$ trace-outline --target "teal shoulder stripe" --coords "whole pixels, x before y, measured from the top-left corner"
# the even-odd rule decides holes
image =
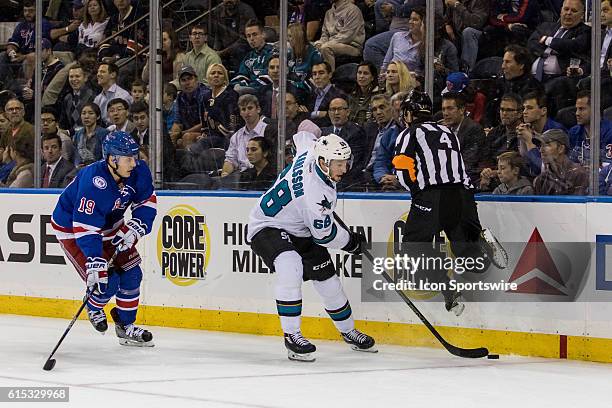
[[[328,177],[327,177],[316,163],[314,163],[315,171],[318,176],[329,186],[333,188],[334,188],[333,184],[331,182]]]
[[[335,223],[334,223],[331,230],[330,234],[328,236],[321,239],[317,239],[313,237],[313,241],[317,244],[326,244],[330,242],[336,237],[337,233],[337,228]]]

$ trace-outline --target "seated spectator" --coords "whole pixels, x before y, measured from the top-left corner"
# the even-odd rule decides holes
[[[569,130],[570,149],[568,155],[573,162],[581,164],[582,166],[590,168],[590,146],[591,142],[590,133],[591,95],[589,90],[579,91],[577,99],[575,103],[576,107],[576,116],[577,124]],[[612,164],[612,122],[604,119],[600,123],[598,131],[600,140],[600,163]]]
[[[555,121],[548,116],[548,101],[545,95],[534,92],[531,92],[523,95],[523,122],[530,125],[531,128],[535,133],[540,134],[550,129],[560,129],[567,131],[562,124]]]
[[[5,111],[11,123],[11,136],[10,140],[14,140],[23,136],[34,138],[34,126],[24,119],[25,111],[23,103],[19,100],[14,98],[8,100],[5,106]]]
[[[315,46],[321,53],[324,60],[329,63],[332,71],[335,70],[336,56],[345,56],[358,57],[361,55],[365,38],[364,20],[360,10],[351,0],[333,0],[332,7],[326,12],[323,24],[321,38],[315,42]]]
[[[147,103],[143,101],[139,102],[135,102],[130,108],[130,114],[135,128],[131,131],[131,135],[138,144],[146,147],[150,146],[150,136],[148,132],[149,128],[149,107]]]
[[[322,135],[334,134],[345,140],[349,145],[352,152],[353,162],[350,170],[345,176],[340,184],[341,186],[349,186],[353,183],[361,179],[362,175],[361,173],[366,164],[367,146],[367,138],[364,129],[358,125],[349,121],[349,109],[347,100],[343,98],[334,98],[329,105],[329,115],[332,126],[326,127],[321,129]]]
[[[175,111],[176,100],[178,92],[177,88],[171,83],[166,83],[163,88],[162,101],[162,108],[163,122],[168,133],[170,132],[175,121],[174,111]]]
[[[583,0],[565,0],[561,12],[560,22],[544,22],[539,25],[530,37],[528,43],[528,49],[536,58],[531,67],[531,72],[539,82],[546,82],[551,79],[565,74],[570,64],[570,59],[580,59],[580,67],[585,72],[589,72],[590,50],[590,27],[583,22],[585,10]]]
[[[483,93],[475,90],[471,85],[467,74],[460,72],[455,72],[450,74],[446,79],[446,88],[441,91],[442,95],[450,91],[460,93],[463,97],[466,104],[466,115],[473,119],[476,122],[480,123],[483,119],[485,111],[486,97]]]
[[[483,128],[471,119],[465,116],[465,101],[462,95],[455,92],[449,92],[443,95],[442,103],[443,123],[457,135],[460,145],[462,157],[466,167],[466,171],[471,180],[473,185],[479,185],[480,171],[480,163],[486,138]]]
[[[179,75],[179,80],[181,87],[181,91],[178,96],[176,101],[174,114],[175,120],[170,135],[173,142],[177,147],[190,145],[201,136],[203,123],[205,123],[205,115],[211,96],[211,91],[203,84],[199,82],[196,72],[191,66],[186,65],[181,68]]]
[[[263,84],[259,79],[262,76],[267,75],[267,69],[269,60],[272,56],[273,52],[273,47],[265,42],[264,31],[264,26],[257,20],[251,20],[246,24],[245,31],[245,35],[251,49],[243,58],[236,76],[232,79],[230,83],[237,91],[242,88],[248,88],[256,90]]]
[[[221,4],[213,10],[211,19],[212,23],[210,35],[213,39],[212,48],[216,50],[223,61],[223,65],[231,71],[237,71],[243,56],[249,52],[250,48],[248,43],[241,36],[245,33],[246,23],[257,18],[253,8],[249,5],[239,0],[223,0]]]
[[[391,96],[399,92],[408,92],[416,87],[416,81],[402,61],[391,61],[387,67],[385,75],[385,87],[387,96]]]
[[[349,97],[349,105],[350,111],[349,120],[356,123],[361,126],[366,126],[364,125],[373,118],[370,110],[370,103],[373,96],[383,92],[378,85],[378,71],[374,65],[370,62],[364,61],[359,64],[356,75],[356,87]]]
[[[417,7],[412,10],[408,24],[408,32],[399,31],[394,34],[382,64],[381,71],[384,72],[391,61],[400,61],[404,63],[410,71],[416,72],[423,75],[424,69],[425,46],[424,39],[425,33],[425,8],[421,7]]]
[[[371,106],[372,114],[377,124],[378,132],[366,170],[372,172],[372,176],[376,184],[386,191],[398,190],[400,187],[399,181],[393,171],[392,160],[394,156],[395,146],[396,139],[399,133],[399,128],[393,118],[393,110],[389,96],[385,95],[375,95],[371,101]]]
[[[267,69],[266,82],[270,81],[272,82],[261,86],[256,93],[262,109],[262,115],[272,119],[277,119],[278,115],[279,93],[280,63],[279,56],[273,55],[269,60]],[[287,87],[291,88],[290,83],[287,83]]]
[[[41,44],[41,51],[42,67],[43,65],[41,79],[42,77],[42,83],[41,92],[45,92],[46,89],[55,75],[65,66],[53,53],[52,46],[51,42],[47,39],[43,37]]]
[[[130,94],[132,98],[132,103],[139,102],[146,102],[148,99],[146,84],[139,79],[137,79],[132,82],[130,89]]]
[[[42,153],[44,161],[41,167],[41,180],[40,187],[45,188],[65,188],[70,181],[67,177],[75,168],[71,161],[65,159],[62,155],[62,140],[57,133],[43,134],[42,141]]]
[[[529,92],[542,91],[543,89],[542,85],[532,76],[530,72],[532,61],[529,51],[525,48],[518,45],[513,44],[505,47],[502,65],[502,72],[503,76],[498,86],[499,89],[503,89],[503,94],[512,93],[520,95],[524,95]]]
[[[455,0],[444,0],[446,7],[444,16],[446,21],[445,27],[450,40],[457,44],[461,44],[461,57],[468,70],[472,69],[476,63],[478,52],[478,42],[481,35],[489,14],[489,0],[469,0],[462,2]]]
[[[110,101],[117,98],[123,99],[128,105],[128,109],[133,100],[130,94],[116,83],[118,72],[118,67],[113,63],[104,63],[104,62],[99,65],[97,75],[98,84],[102,89],[101,93],[94,98],[94,102],[98,105],[102,113],[102,121],[108,126],[112,125],[110,119],[108,116],[108,108],[107,106]],[[119,2],[124,0],[115,0]]]
[[[41,132],[43,137],[47,136],[56,135],[60,138],[62,142],[60,146],[62,147],[61,153],[65,160],[72,162],[74,157],[74,147],[69,132],[59,128],[57,121],[58,116],[56,111],[53,107],[47,106],[43,106],[41,109],[41,114],[40,118],[41,122]]]
[[[12,126],[6,112],[0,110],[0,183],[5,183],[7,178],[16,163],[10,158],[8,147],[12,137]]]
[[[101,120],[101,111],[97,104],[93,103],[86,103],[81,110],[81,120],[84,127],[77,131],[73,138],[73,143],[75,147],[75,156],[74,163],[76,167],[83,167],[86,165],[102,159],[102,143],[109,131],[99,125]]]
[[[263,137],[255,137],[247,142],[247,158],[252,167],[248,168],[240,173],[240,188],[246,190],[264,191],[271,187],[277,176],[274,164],[275,158],[272,151],[272,145]]]
[[[257,99],[254,95],[247,94],[240,96],[238,101],[238,105],[240,109],[240,115],[245,122],[245,126],[241,128],[231,137],[229,146],[226,152],[224,165],[220,176],[225,177],[237,171],[243,171],[253,166],[248,159],[246,154],[248,141],[255,137],[259,136],[263,137],[267,125],[264,119],[261,115],[261,109]]]
[[[481,173],[481,179],[483,172],[487,173],[492,170],[491,168],[495,166],[496,158],[506,151],[518,151],[517,127],[522,121],[522,100],[520,96],[516,94],[508,93],[501,97],[499,113],[500,119],[500,124],[488,132],[486,139],[486,152],[483,152],[483,159],[480,164],[485,167]]]
[[[88,83],[88,74],[79,63],[69,68],[68,79],[70,90],[63,98],[59,104],[61,113],[59,122],[61,127],[65,129],[71,130],[82,125],[80,117],[82,107],[87,103],[93,102],[95,96],[94,91]]]
[[[295,95],[292,91],[287,91],[286,96],[286,107],[285,112],[286,116],[285,127],[285,133],[288,141],[291,141],[291,136],[295,134],[300,124],[309,117],[308,113],[300,110],[300,106]],[[271,119],[269,124],[264,131],[264,136],[271,145],[272,147],[272,152],[277,152],[278,136],[278,122]]]
[[[302,24],[294,23],[288,26],[287,32],[288,40],[290,47],[288,57],[288,74],[287,78],[302,94],[309,94],[312,89],[312,84],[307,80],[310,78],[313,66],[322,63],[323,59],[319,51],[307,40],[306,33]],[[300,97],[303,95],[295,95]]]
[[[227,69],[221,64],[213,64],[209,67],[207,75],[208,81],[211,88],[211,96],[208,108],[208,113],[206,117],[208,128],[209,147],[218,147],[226,149],[229,144],[229,140],[232,134],[238,129],[240,120],[238,102],[239,95],[232,88],[228,87],[229,82]]]
[[[35,66],[35,21],[36,13],[34,0],[23,0],[23,13],[24,21],[17,24],[9,41],[6,47],[6,51],[0,54],[0,89],[11,88],[10,84],[13,79],[19,76],[27,81],[31,79],[33,75]],[[42,37],[49,39],[50,35],[51,24],[47,20],[43,18],[42,25]],[[23,72],[22,76],[16,71],[23,66]]]
[[[78,45],[76,49],[76,54],[79,55],[85,49],[96,49],[100,43],[105,37],[105,30],[110,19],[103,0],[86,0],[84,16],[82,23],[78,27]],[[72,28],[72,23],[68,31]]]
[[[589,177],[584,167],[570,160],[567,154],[570,147],[569,138],[566,132],[560,129],[552,129],[543,133],[539,138],[541,142],[541,154],[544,168],[541,173],[534,181],[534,193],[538,195],[586,195],[588,191]]]
[[[77,49],[79,38],[79,34],[78,30],[82,23],[85,17],[85,8],[83,2],[80,0],[72,0],[72,15],[70,20],[56,24],[54,28],[50,30],[50,41],[55,42],[54,51],[61,52],[73,52]]]
[[[390,99],[393,114],[393,118],[395,123],[398,127],[400,131],[404,130],[404,122],[402,117],[401,119],[401,104],[404,100],[410,93],[406,91],[402,91],[392,95]]]
[[[480,45],[484,46],[485,56],[496,55],[498,49],[509,44],[525,44],[538,23],[540,18],[539,14],[540,6],[537,0],[498,0],[496,1],[491,1],[488,23],[484,28],[483,33],[476,44],[477,51]]]
[[[109,120],[110,118],[111,125],[107,127],[108,132],[118,131],[122,131],[127,133],[131,133],[135,128],[135,124],[128,119],[130,106],[124,99],[118,98],[114,98],[109,102],[107,106]]]
[[[21,134],[21,135],[14,137],[9,145],[9,154],[11,159],[15,161],[15,165],[8,177],[6,183],[1,187],[18,188],[34,188],[34,171],[33,167],[34,155],[34,138],[33,134]]]
[[[135,3],[133,7],[130,0],[112,0],[117,12],[109,10],[109,20],[104,30],[103,38],[108,38],[122,30],[122,32],[111,40],[99,45],[98,57],[101,61],[114,63],[121,59],[130,57],[140,50],[148,44],[148,28],[146,19],[144,19],[124,31],[123,28],[129,26],[142,16]],[[104,107],[100,106],[103,111]]]
[[[328,114],[329,104],[331,100],[340,97],[345,97],[345,94],[338,88],[331,84],[332,70],[328,63],[325,60],[323,63],[314,65],[312,69],[312,81],[315,87],[313,91],[314,95],[313,99],[309,102],[308,110],[311,114],[311,120],[320,128],[331,125]]]
[[[186,53],[183,58],[183,64],[192,66],[194,69],[197,75],[205,85],[209,85],[207,82],[207,74],[209,67],[213,64],[221,64],[221,59],[215,50],[214,50],[207,45],[207,34],[208,32],[207,25],[201,23],[197,23],[191,27],[190,34],[190,41],[193,49]]]
[[[161,58],[162,80],[165,83],[173,82],[173,84],[178,81],[178,76],[180,69],[184,64],[185,53],[181,49],[176,32],[172,29],[164,29],[162,32],[162,45]],[[149,83],[149,59],[147,58],[141,77],[145,83]]]
[[[502,195],[534,195],[534,190],[532,184],[529,179],[520,175],[521,171],[524,166],[524,160],[516,151],[502,153],[497,159],[497,170],[496,175],[500,183],[493,192],[493,194]],[[489,180],[487,177],[481,177],[481,186]]]

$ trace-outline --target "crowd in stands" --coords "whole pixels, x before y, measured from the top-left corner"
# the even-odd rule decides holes
[[[163,21],[161,58],[163,122],[162,139],[164,180],[168,188],[200,188],[267,189],[278,174],[276,155],[283,148],[289,163],[294,152],[289,137],[301,128],[322,135],[336,133],[352,147],[353,165],[338,190],[365,191],[401,191],[391,164],[396,138],[403,129],[399,106],[411,90],[425,87],[426,0],[289,0],[287,99],[280,101],[280,68],[278,28],[265,27],[262,21],[279,10],[274,0],[213,0],[210,13],[178,33],[179,23],[170,18]],[[584,0],[434,0],[434,119],[457,133],[470,180],[479,191],[497,194],[579,195],[590,192],[590,75],[595,69],[601,72],[600,195],[612,192],[612,0],[601,0],[602,42],[598,67],[591,66],[591,24]],[[149,124],[148,2],[125,0],[52,0],[44,3],[41,61],[35,60],[35,1],[23,0],[16,28],[0,56],[0,186],[34,187],[34,94],[42,93],[40,187],[65,187],[83,166],[102,158],[101,144],[107,134],[117,129],[130,133],[141,146],[141,159],[151,158]],[[281,102],[285,106],[287,146],[278,146],[278,122]],[[42,83],[33,83],[36,64],[42,65]]]

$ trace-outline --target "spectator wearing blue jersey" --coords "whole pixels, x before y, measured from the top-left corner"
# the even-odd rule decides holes
[[[36,12],[34,0],[25,0],[23,3],[23,13],[24,21],[19,23],[15,28],[6,48],[6,51],[0,54],[0,84],[0,88],[7,86],[11,80],[19,75],[18,71],[23,63],[23,72],[21,77],[27,80],[32,78],[35,66],[35,20]],[[49,39],[50,35],[51,25],[47,20],[43,18],[42,25],[42,37]]]
[[[582,90],[578,92],[576,103],[576,115],[577,125],[571,128],[569,132],[570,148],[569,155],[569,159],[586,167],[590,166],[591,137],[590,133],[591,95],[589,90]],[[599,132],[600,142],[600,163],[604,163],[608,164],[612,163],[612,122],[607,120],[601,120],[599,129],[595,129]]]

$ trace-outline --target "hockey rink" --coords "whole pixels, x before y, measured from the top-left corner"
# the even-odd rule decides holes
[[[377,354],[355,352],[342,342],[317,340],[317,362],[305,363],[289,361],[281,338],[194,330],[151,327],[157,345],[151,349],[118,346],[112,324],[105,336],[95,333],[88,321],[78,321],[56,354],[57,364],[52,372],[41,370],[45,360],[68,324],[68,320],[0,314],[0,386],[22,387],[43,386],[69,386],[70,406],[177,407],[253,407],[262,408],[363,407],[372,408],[400,406],[459,407],[539,407],[610,407],[610,385],[612,381],[612,365],[574,361],[504,356],[499,360],[469,360],[451,356],[444,350],[381,345]]]

